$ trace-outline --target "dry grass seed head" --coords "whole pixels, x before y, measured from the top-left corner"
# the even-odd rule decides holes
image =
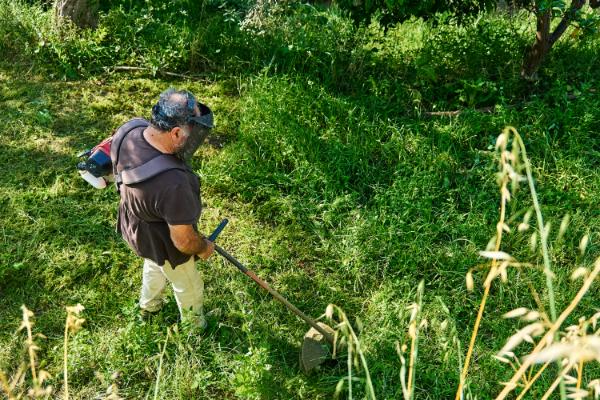
[[[484,287],[486,287],[491,284],[492,281],[498,276],[502,274],[502,269],[496,265],[492,265],[492,266],[484,282]]]
[[[533,337],[537,337],[544,333],[545,330],[543,324],[539,322],[535,322],[524,327],[508,339],[505,345],[498,353],[498,355],[503,356],[510,352],[520,344],[524,341],[531,343],[533,342]]]
[[[540,319],[541,315],[538,311],[529,311],[526,315],[521,318],[524,321],[530,322],[537,321]]]
[[[530,225],[526,223],[520,223],[517,228],[519,232],[523,232],[528,230],[530,227]]]
[[[589,242],[589,235],[587,234],[581,238],[579,246],[580,254],[582,255],[584,254]]]
[[[67,312],[66,327],[71,333],[75,333],[80,330],[82,326],[85,321],[83,318],[79,318],[79,314],[85,309],[80,303],[75,306],[65,306]]]
[[[448,321],[447,320],[443,320],[440,324],[440,326],[439,326],[441,331],[445,331],[448,325]]]
[[[570,221],[570,216],[567,212],[563,218],[560,225],[559,232],[557,236],[557,240],[560,241],[563,237],[569,225]]]
[[[571,275],[571,280],[576,280],[582,277],[585,278],[589,275],[589,271],[587,268],[583,267],[577,267],[579,268],[575,269]]]
[[[498,150],[502,150],[506,149],[508,142],[508,133],[505,131],[500,134],[497,138],[495,145],[495,149]]]
[[[530,227],[529,221],[530,221],[533,211],[532,209],[529,209],[525,214],[523,218],[523,220],[518,226],[518,230],[519,232],[523,232],[529,229]]]
[[[505,318],[514,318],[522,316],[528,313],[529,311],[528,309],[524,307],[520,307],[504,314],[502,317]]]
[[[473,291],[474,287],[474,283],[472,273],[472,271],[468,271],[466,275],[466,286],[468,291]]]
[[[574,364],[581,361],[584,362],[595,360],[600,360],[600,337],[594,336],[584,336],[569,342],[563,342],[554,344],[539,352],[528,356],[535,363],[543,363],[561,360],[568,360],[569,362]]]
[[[530,238],[530,249],[532,253],[535,253],[537,248],[537,232],[533,232]]]
[[[577,382],[577,378],[573,377],[573,376],[568,374],[564,374],[563,377],[565,383],[570,384],[576,384]],[[574,388],[569,388],[572,389]]]
[[[479,254],[481,257],[497,260],[504,260],[513,261],[514,259],[508,254],[502,251],[480,251]]]
[[[497,237],[495,234],[489,241],[487,245],[486,246],[485,251],[490,251],[494,250],[496,246]]]
[[[550,234],[551,228],[551,223],[549,222],[547,222],[544,227],[542,233],[542,238],[546,240],[547,241]]]
[[[503,283],[507,283],[508,281],[508,275],[507,273],[510,262],[508,261],[504,261],[500,264],[499,269],[499,271],[501,279]]]
[[[568,399],[581,399],[586,398],[589,396],[589,392],[583,389],[576,388],[572,387],[568,387],[567,390],[570,392],[567,396]]]
[[[497,355],[493,355],[493,359],[494,358],[499,361],[503,363],[510,364],[511,364],[511,361],[509,359],[502,356]]]
[[[334,306],[333,304],[328,304],[327,309],[326,307],[325,315],[328,319],[332,319],[333,318]]]
[[[34,317],[34,313],[28,309],[25,305],[22,305],[21,308],[23,312],[22,322],[21,323],[18,329],[18,331],[29,328],[30,329],[34,324],[32,320],[30,319]]]
[[[588,388],[592,389],[594,397],[594,399],[596,399],[600,398],[600,379],[595,379],[591,381],[590,381],[587,386]]]
[[[502,197],[507,201],[505,202],[510,202],[511,198],[511,195],[509,190],[505,186],[501,188]]]

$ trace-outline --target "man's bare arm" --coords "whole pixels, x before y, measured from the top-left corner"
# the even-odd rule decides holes
[[[185,254],[196,255],[205,260],[214,252],[214,244],[207,239],[197,233],[194,229],[192,225],[169,225],[170,235],[172,242],[178,250]]]

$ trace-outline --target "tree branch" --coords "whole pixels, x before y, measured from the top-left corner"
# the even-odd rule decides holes
[[[424,115],[430,117],[440,116],[445,117],[451,117],[458,116],[467,110],[455,110],[453,111],[434,111],[424,112]],[[485,107],[473,109],[470,110],[482,113],[493,113],[495,109],[496,108],[492,106],[490,107]]]
[[[571,22],[574,18],[577,11],[581,9],[585,4],[586,0],[573,0],[571,5],[565,14],[563,18],[552,33],[549,40],[549,47],[552,47],[555,42],[561,37],[568,27]],[[594,2],[598,2],[599,0],[590,0],[590,6]]]
[[[180,78],[200,81],[212,83],[213,82],[209,79],[199,76],[181,74],[165,71],[160,70],[156,70],[155,73],[161,75],[163,75]],[[151,68],[144,67],[122,66],[116,66],[108,68],[109,70],[118,71],[148,71],[152,72]]]

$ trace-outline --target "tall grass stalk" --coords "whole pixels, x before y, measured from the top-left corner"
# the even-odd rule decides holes
[[[485,308],[491,285],[491,282],[485,286],[483,295],[480,304],[476,320],[473,329],[471,336],[469,347],[465,358],[465,362],[463,366],[463,369],[460,375],[460,379],[459,384],[455,398],[457,400],[461,400],[463,397],[464,384],[468,373],[469,366],[473,351],[475,342],[478,334],[478,330],[480,325]],[[493,262],[495,265],[496,261],[494,258]]]
[[[544,371],[550,364],[551,363],[547,362],[541,367],[531,379],[529,379],[523,389],[515,400],[519,400],[522,399],[529,390],[540,376],[541,376]]]
[[[36,368],[36,355],[35,353],[38,348],[35,344],[33,340],[32,331],[32,323],[29,317],[33,317],[33,313],[24,305],[22,305],[23,317],[21,328],[25,328],[27,333],[27,338],[26,343],[28,351],[32,380],[35,388],[38,384]]]
[[[460,379],[455,398],[455,400],[461,400],[463,396],[464,385],[467,377],[471,359],[483,315],[493,279],[490,279],[497,273],[498,263],[497,258],[493,258],[490,270],[486,278],[484,288],[484,292],[481,300],[476,319],[472,332],[470,341],[462,371],[460,375]],[[503,173],[500,188],[501,197],[500,206],[500,216],[498,224],[496,226],[496,237],[494,251],[499,252],[503,235],[506,217],[506,205],[510,199],[510,195],[508,191],[508,186],[510,178],[508,173]],[[503,159],[503,152],[501,158],[501,169],[505,170],[508,166]],[[498,150],[502,145],[499,141],[496,146]],[[506,129],[501,136],[505,138]],[[470,273],[467,276],[469,280]]]
[[[496,228],[496,238],[494,252],[499,253],[503,230],[510,231],[505,223],[506,215],[506,205],[510,200],[511,196],[507,185],[512,182],[514,189],[518,184],[520,177],[517,170],[521,167],[520,160],[523,164],[536,216],[544,262],[544,272],[546,276],[546,285],[549,299],[550,317],[553,323],[556,319],[555,295],[552,281],[553,275],[551,267],[547,241],[549,232],[544,223],[531,169],[531,164],[528,158],[523,140],[514,127],[507,127],[498,138],[495,148],[500,151],[501,176],[500,189],[501,195],[500,218]],[[493,278],[498,275],[498,259],[493,257],[491,267],[484,285],[484,293],[481,300],[478,313],[472,333],[470,342],[455,398],[457,400],[463,398],[463,389],[468,373],[469,365],[490,290]],[[566,399],[565,385],[561,383],[561,399]],[[513,140],[510,153],[507,149],[511,139]],[[468,274],[468,282],[472,279]]]
[[[548,240],[549,230],[546,230],[541,211],[531,169],[531,164],[527,156],[525,145],[521,137],[514,128],[509,127],[506,133],[511,132],[521,151],[526,173],[538,225],[538,230],[540,233],[540,240],[544,263],[544,271],[546,278],[546,283],[550,312],[551,321],[556,321],[556,314],[555,295],[553,285],[553,274],[551,266],[547,240]],[[560,384],[560,394],[562,400],[566,400],[566,392],[564,383],[561,379]],[[561,367],[559,362],[558,367]]]
[[[417,300],[413,307],[409,329],[409,334],[411,338],[411,348],[409,364],[408,379],[407,391],[408,391],[409,400],[414,400],[414,392],[416,376],[415,375],[415,367],[418,354],[418,344],[419,330],[421,323],[418,318],[422,308],[422,300],[424,288],[424,282],[423,280],[418,284],[417,295]]]
[[[563,369],[562,369],[560,373],[547,390],[541,399],[542,400],[547,400],[561,383],[562,381],[563,383],[563,377],[572,369],[574,365],[570,363]]]
[[[18,331],[25,329],[27,334],[26,344],[32,380],[30,388],[20,388],[24,382],[27,369],[28,369],[27,362],[23,362],[14,375],[9,380],[3,371],[0,371],[0,393],[4,393],[8,400],[27,398],[40,398],[49,399],[53,392],[53,386],[44,386],[44,382],[51,377],[49,373],[42,369],[38,369],[37,351],[40,349],[34,339],[37,337],[45,337],[39,333],[34,335],[32,330],[34,314],[23,304],[21,308],[23,312],[22,321]],[[71,307],[66,307],[67,312],[67,316],[65,324],[63,349],[63,366],[64,386],[63,399],[67,400],[69,397],[67,367],[68,343],[69,333],[75,333],[80,329],[85,320],[79,317],[79,313],[85,308],[79,304],[77,306]]]
[[[542,213],[534,183],[533,177],[531,169],[531,164],[527,156],[525,145],[521,137],[513,126],[505,129],[504,134],[508,135],[509,132],[513,134],[515,140],[519,146],[522,155],[522,159],[524,164],[530,191],[536,215],[540,237],[541,246],[544,264],[544,271],[546,278],[546,282],[551,320],[553,323],[556,319],[556,314],[555,295],[553,285],[553,274],[550,261],[547,239],[550,231],[545,229]],[[562,400],[566,400],[566,392],[564,384],[561,379],[560,386],[560,394]],[[560,369],[560,364],[557,365]]]
[[[547,242],[548,234],[544,234],[546,231],[537,194],[531,169],[531,164],[527,156],[525,145],[521,137],[513,127],[507,127],[504,134],[508,135],[509,132],[513,134],[515,140],[519,146],[526,173],[530,191],[536,215],[540,237],[546,277],[546,284],[548,291],[548,295],[550,310],[550,316],[552,321],[556,320],[556,313],[555,296],[552,278],[553,278]]]
[[[502,400],[517,387],[517,383],[523,376],[527,370],[535,361],[534,355],[539,353],[543,349],[552,342],[555,335],[562,324],[566,319],[574,310],[587,292],[600,272],[600,257],[595,262],[593,271],[586,277],[580,289],[569,305],[561,314],[538,343],[528,357],[526,357],[520,367],[515,373],[496,398],[496,400]]]
[[[37,351],[40,349],[35,342],[32,330],[33,322],[31,319],[34,315],[25,305],[22,305],[23,316],[22,323],[19,330],[25,329],[27,333],[27,337],[26,344],[28,352],[30,366],[32,378],[32,387],[27,391],[27,395],[32,398],[49,398],[53,390],[52,386],[43,387],[44,381],[51,376],[44,370],[37,370]],[[18,385],[22,383],[21,379],[14,377],[14,386]],[[44,337],[41,334],[37,334],[36,337]],[[21,395],[17,393],[17,398],[21,398]]]
[[[578,375],[577,380],[576,389],[580,389],[581,387],[583,375],[584,360],[582,358],[579,362],[577,370]]]
[[[161,375],[164,356],[169,338],[170,336],[170,328],[167,328],[167,335],[159,358],[159,362],[155,384],[154,396],[154,400],[158,400],[159,387]]]
[[[77,304],[76,306],[66,307],[67,315],[65,323],[63,349],[63,369],[64,391],[64,399],[69,400],[68,377],[68,342],[69,332],[75,333],[80,329],[85,319],[79,318],[79,314],[85,309],[81,304]]]
[[[329,320],[333,320],[335,313],[338,321],[335,327],[336,333],[336,345],[338,342],[338,337],[340,332],[339,345],[347,345],[348,355],[348,376],[349,398],[352,399],[352,374],[351,372],[353,364],[358,367],[358,360],[360,360],[360,364],[364,370],[366,386],[367,398],[371,400],[376,400],[375,392],[368,366],[367,361],[356,333],[346,315],[342,309],[334,304],[329,304],[325,314]],[[339,383],[335,393],[337,394],[341,389]],[[334,344],[334,359],[337,346]]]
[[[12,400],[15,398],[13,394],[13,389],[9,383],[7,378],[5,374],[1,371],[0,372],[0,387],[2,390],[6,395],[8,399],[8,400]]]
[[[352,386],[352,346],[348,346],[347,365],[347,370],[348,390],[348,397],[349,399],[353,399]]]
[[[65,324],[64,336],[63,351],[63,370],[64,392],[64,400],[68,400],[69,396],[68,381],[68,358],[67,360],[68,354],[68,324]]]

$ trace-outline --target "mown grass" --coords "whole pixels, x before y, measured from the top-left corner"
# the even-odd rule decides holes
[[[494,144],[498,133],[508,124],[518,127],[527,144],[545,217],[556,228],[565,213],[571,213],[571,227],[562,242],[551,241],[558,309],[562,309],[578,288],[568,277],[574,264],[582,261],[576,248],[583,233],[592,233],[586,260],[597,255],[599,180],[598,165],[600,121],[596,61],[597,42],[559,47],[539,83],[525,83],[507,74],[516,70],[518,58],[492,68],[493,61],[508,56],[506,41],[516,49],[522,37],[507,36],[512,23],[493,16],[468,28],[454,26],[437,30],[416,20],[390,29],[387,34],[375,24],[368,27],[372,48],[352,54],[345,46],[357,40],[352,26],[336,11],[302,15],[307,27],[329,20],[325,33],[342,29],[347,42],[325,56],[329,46],[314,28],[293,32],[294,15],[271,20],[266,36],[258,39],[257,51],[240,50],[237,69],[220,59],[212,59],[219,74],[213,81],[165,80],[147,75],[123,75],[95,72],[82,80],[64,81],[60,72],[51,77],[46,70],[62,66],[3,65],[0,74],[1,125],[6,127],[0,138],[1,249],[0,254],[0,370],[15,371],[23,343],[13,332],[19,327],[22,303],[36,313],[36,331],[45,333],[40,357],[60,388],[64,305],[84,304],[87,324],[70,342],[69,372],[71,397],[86,399],[103,394],[114,380],[124,398],[152,397],[159,359],[169,328],[178,321],[173,299],[159,316],[148,324],[138,321],[135,307],[141,280],[140,262],[113,231],[117,198],[113,190],[96,191],[79,178],[74,168],[78,151],[98,142],[127,118],[146,115],[157,95],[169,85],[189,88],[214,109],[217,125],[212,142],[193,161],[201,177],[205,209],[200,227],[207,233],[224,216],[232,221],[218,241],[309,315],[320,316],[330,302],[341,306],[353,321],[359,317],[364,327],[360,336],[378,398],[402,398],[395,342],[406,343],[411,304],[419,281],[425,280],[423,312],[430,326],[421,332],[416,377],[416,399],[452,398],[459,379],[459,352],[463,358],[481,291],[467,293],[463,279],[467,270],[482,261],[478,255],[495,231],[498,209]],[[216,256],[201,266],[206,279],[206,311],[213,310],[207,334],[194,336],[177,329],[166,344],[159,398],[331,398],[346,369],[343,361],[308,377],[298,372],[297,353],[306,326],[247,279]],[[470,391],[479,398],[492,398],[512,372],[491,357],[516,328],[499,316],[517,306],[533,304],[527,283],[531,282],[544,297],[544,275],[513,272],[508,286],[493,286],[470,374]],[[528,258],[528,235],[514,232],[504,238],[504,250],[517,257]],[[458,117],[426,117],[422,111],[495,105],[491,114],[469,108]],[[226,55],[236,54],[245,36],[218,37]],[[481,49],[491,49],[490,61],[478,56],[468,44],[473,32],[481,33]],[[510,203],[512,216],[531,206],[525,192]],[[590,315],[596,308],[592,292],[576,315]],[[278,47],[274,63],[268,42],[274,38],[297,47]],[[553,379],[547,378],[530,395],[535,399]],[[585,375],[594,378],[598,368],[589,368]],[[355,385],[355,399],[365,394]],[[319,57],[303,59],[309,50]],[[241,75],[239,65],[251,67]],[[450,46],[440,47],[450,37]]]

